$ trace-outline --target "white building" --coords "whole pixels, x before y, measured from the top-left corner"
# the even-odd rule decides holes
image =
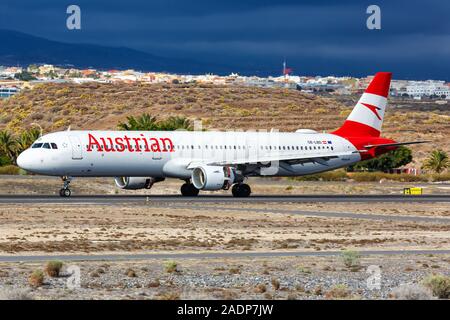
[[[434,95],[439,96],[445,96],[450,99],[450,87],[446,85],[444,81],[439,81],[429,80],[427,81],[411,81],[406,87],[406,93],[411,96],[416,97],[429,96]]]

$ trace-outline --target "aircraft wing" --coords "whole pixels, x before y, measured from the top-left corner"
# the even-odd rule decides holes
[[[393,143],[381,144],[367,145],[363,147],[369,149],[371,148],[380,147],[400,146],[403,145],[417,144],[426,143],[432,142],[430,141],[413,141],[409,142],[405,142]]]
[[[336,158],[342,156],[350,156],[353,152],[348,152],[344,153],[324,154],[316,153],[318,154],[310,154],[301,156],[297,154],[288,155],[281,155],[277,154],[260,157],[256,157],[248,159],[225,159],[223,160],[204,163],[200,163],[195,161],[191,162],[186,169],[192,169],[200,165],[223,166],[243,165],[252,164],[258,164],[262,165],[267,163],[279,161],[280,162],[286,162],[290,164],[309,162],[315,162],[320,163],[326,165],[326,161],[330,159]]]

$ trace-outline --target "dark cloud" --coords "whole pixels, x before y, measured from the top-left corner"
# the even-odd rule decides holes
[[[371,31],[366,28],[366,9],[372,2],[346,0],[342,1],[256,0],[227,1],[195,0],[108,1],[100,0],[63,1],[57,0],[3,0],[0,4],[0,28],[17,30],[51,39],[68,42],[83,42],[117,46],[126,46],[165,56],[194,58],[203,61],[217,61],[236,66],[236,71],[242,66],[263,73],[279,73],[281,60],[286,57],[290,65],[299,73],[316,74],[343,74],[364,75],[381,69],[394,71],[398,77],[449,79],[450,63],[450,3],[446,1],[375,1],[382,8],[382,30]],[[78,4],[82,10],[82,31],[69,31],[65,28],[66,8],[69,4]]]

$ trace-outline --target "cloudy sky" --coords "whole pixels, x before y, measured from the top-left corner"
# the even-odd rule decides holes
[[[342,0],[338,1],[302,0],[131,0],[124,1],[88,0],[0,0],[0,29],[9,29],[64,42],[98,44],[112,46],[124,46],[167,57],[186,58],[229,65],[238,73],[240,67],[258,73],[279,75],[284,56],[296,74],[308,75],[327,74],[363,76],[381,70],[393,71],[396,78],[413,79],[425,79],[430,78],[450,80],[450,0],[376,1]],[[70,31],[66,28],[66,7],[71,4],[79,5],[82,13],[82,30]],[[368,30],[366,26],[366,8],[374,3],[381,8],[381,30]]]

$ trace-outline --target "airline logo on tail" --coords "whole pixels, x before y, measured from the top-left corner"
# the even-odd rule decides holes
[[[343,136],[351,137],[352,136],[372,136],[379,137],[383,121],[391,79],[391,73],[387,72],[378,72],[375,76],[346,120],[343,126],[333,133]]]
[[[379,120],[383,120],[382,119],[379,114],[377,110],[381,110],[381,108],[375,106],[370,104],[364,103],[360,103],[363,105],[373,112]]]

